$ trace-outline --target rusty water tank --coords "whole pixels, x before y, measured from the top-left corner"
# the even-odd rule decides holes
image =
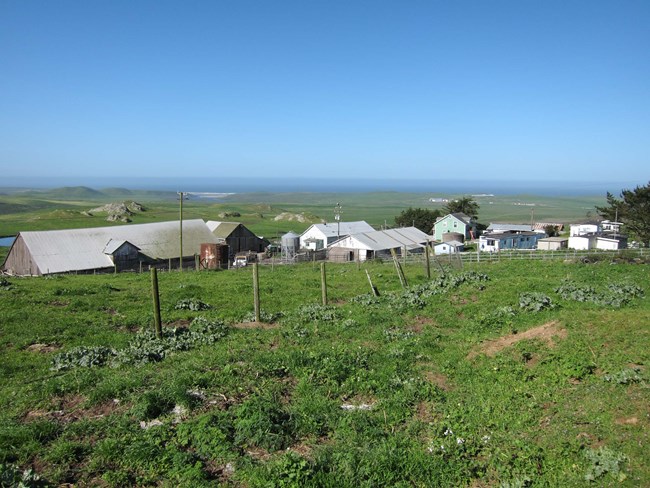
[[[444,242],[457,241],[463,243],[464,243],[465,237],[463,233],[455,232],[447,232],[442,234],[442,241]]]
[[[201,255],[200,257],[203,268],[210,269],[228,268],[228,264],[229,248],[227,244],[213,243],[201,243]]]

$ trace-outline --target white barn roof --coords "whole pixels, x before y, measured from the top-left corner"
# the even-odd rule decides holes
[[[406,247],[408,249],[414,249],[424,247],[430,237],[425,233],[414,227],[407,227],[405,228],[393,229],[359,233],[351,235],[330,245],[330,247],[340,247],[364,249],[368,250],[377,251]]]
[[[353,222],[327,223],[314,224],[302,234],[306,234],[313,229],[317,229],[326,237],[335,237],[338,235],[350,235],[365,232],[373,232],[374,228],[364,221],[357,221]]]
[[[21,232],[17,238],[24,242],[32,259],[43,274],[96,269],[112,267],[113,263],[110,252],[115,250],[126,241],[139,248],[144,255],[154,259],[178,258],[180,253],[179,221],[78,229]],[[210,231],[203,220],[183,220],[183,251],[186,256],[200,252],[200,243],[216,243],[217,239]]]

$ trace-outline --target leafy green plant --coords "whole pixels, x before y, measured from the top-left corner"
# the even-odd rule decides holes
[[[638,368],[626,368],[614,374],[603,375],[603,380],[605,381],[623,385],[627,385],[632,383],[636,383],[642,380],[642,377]]]
[[[168,354],[178,351],[185,351],[199,346],[213,344],[228,334],[229,328],[221,321],[211,321],[201,317],[196,317],[192,322],[189,328],[181,328],[163,329],[161,338],[157,338],[153,330],[147,329],[136,334],[127,347],[119,350],[98,346],[83,346],[74,348],[67,352],[58,354],[53,358],[51,369],[55,371],[72,369],[78,367],[101,367],[107,365],[116,366],[122,364],[141,364],[162,361]]]
[[[67,370],[79,367],[89,368],[96,367],[101,367],[107,364],[116,356],[117,352],[113,349],[102,346],[78,346],[66,352],[58,354],[53,358],[52,363],[51,370],[56,371]]]
[[[611,283],[607,285],[606,290],[598,291],[592,286],[578,284],[570,280],[564,280],[560,286],[554,290],[564,299],[582,302],[591,302],[599,305],[608,306],[612,306],[618,308],[629,303],[636,298],[642,297],[644,293],[643,289],[636,285],[627,283]]]
[[[14,487],[21,488],[44,487],[49,484],[31,469],[23,470],[16,466],[11,464],[0,464],[0,487],[5,488]]]
[[[525,292],[520,294],[519,301],[519,307],[523,310],[529,312],[539,312],[543,310],[555,308],[555,306],[552,302],[551,298],[544,294],[539,292]]]
[[[301,307],[297,309],[294,315],[297,319],[303,322],[307,322],[320,321],[325,322],[337,320],[341,314],[338,309],[332,306],[326,306],[315,304],[309,304]]]
[[[275,323],[279,320],[285,315],[284,312],[275,312],[275,313],[264,311],[266,310],[260,310],[260,320],[265,323],[270,324]],[[254,322],[256,318],[254,312],[250,312],[242,318],[242,322]]]
[[[304,486],[311,479],[314,474],[314,470],[310,461],[297,454],[292,451],[286,453],[272,465],[271,470],[273,476],[276,481],[270,486],[282,488],[298,488]]]
[[[0,289],[4,290],[8,290],[11,289],[12,285],[12,283],[4,277],[2,276],[0,276]]]
[[[199,299],[193,298],[187,299],[182,299],[178,301],[174,308],[177,309],[185,309],[195,311],[209,310],[212,307]]]
[[[584,477],[586,481],[595,481],[608,473],[613,476],[619,481],[623,481],[626,477],[621,471],[621,466],[629,459],[624,454],[616,452],[603,445],[597,449],[586,449],[584,455],[589,464],[587,472]]]

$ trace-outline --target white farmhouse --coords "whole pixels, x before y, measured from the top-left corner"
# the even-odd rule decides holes
[[[328,245],[343,237],[359,233],[376,231],[374,228],[364,221],[358,221],[354,222],[348,222],[313,224],[299,236],[300,249],[318,250],[326,248]]]
[[[596,222],[587,222],[589,223],[571,224],[570,229],[570,236],[581,236],[599,233],[602,230],[600,224]]]

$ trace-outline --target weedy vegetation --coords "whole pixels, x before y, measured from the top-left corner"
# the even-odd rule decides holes
[[[650,478],[649,304],[646,296],[650,283],[649,265],[601,261],[585,264],[554,261],[511,261],[479,263],[427,277],[422,264],[404,264],[410,286],[403,289],[392,263],[327,264],[328,306],[321,303],[320,269],[312,264],[260,268],[261,323],[254,322],[252,270],[159,273],[163,336],[155,337],[149,275],[137,274],[3,278],[0,282],[0,477],[3,486],[248,486],[252,487],[461,486],[643,486]],[[370,292],[366,270],[381,293],[377,298]]]

